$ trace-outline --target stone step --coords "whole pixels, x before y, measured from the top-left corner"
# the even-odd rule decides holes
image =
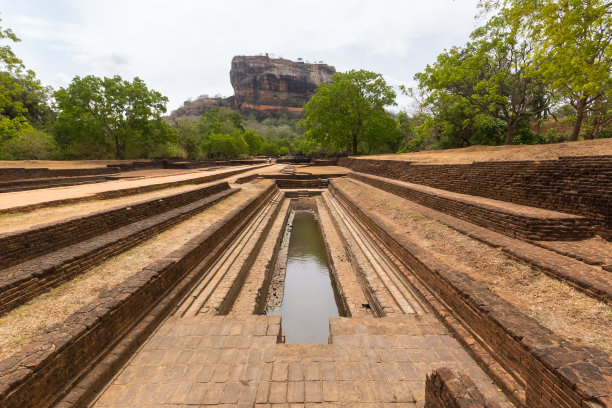
[[[112,231],[61,249],[0,271],[0,315],[6,313],[33,298],[81,274],[105,260],[129,249],[198,213],[208,207],[238,191],[240,189],[228,189],[195,202],[116,229]]]
[[[510,236],[529,240],[548,241],[572,241],[585,239],[594,235],[594,230],[591,221],[585,217],[537,208],[496,200],[457,193],[417,184],[398,181],[376,176],[353,172],[349,174],[349,178],[368,184],[409,200]]]
[[[164,197],[139,201],[96,212],[83,216],[76,216],[36,226],[26,230],[12,232],[0,235],[0,268],[6,268],[70,246],[102,234],[112,232],[118,228],[194,202],[205,198],[213,194],[229,189],[229,185],[226,181],[184,192],[176,193]]]
[[[83,184],[98,183],[107,181],[106,175],[87,175],[85,176],[59,177],[55,177],[35,179],[4,181],[0,181],[0,193],[13,192],[29,190],[50,188]]]

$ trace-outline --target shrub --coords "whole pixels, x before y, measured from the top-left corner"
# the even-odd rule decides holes
[[[16,135],[5,143],[2,150],[2,154],[5,159],[12,160],[51,160],[60,158],[60,150],[58,144],[52,136],[42,131],[33,129],[18,130]]]

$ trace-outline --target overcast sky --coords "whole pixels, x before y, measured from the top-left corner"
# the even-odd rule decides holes
[[[234,55],[253,55],[271,53],[294,60],[300,57],[308,61],[323,61],[341,71],[365,69],[380,73],[393,85],[412,85],[412,78],[446,48],[464,43],[475,26],[476,0],[373,0],[327,1],[259,0],[230,1],[220,0],[0,0],[1,25],[12,29],[23,42],[11,46],[29,69],[33,69],[44,84],[58,88],[67,85],[74,76],[91,74],[101,76],[121,75],[124,79],[141,78],[152,88],[169,97],[168,111],[175,109],[185,100],[202,94],[231,96],[233,92],[229,79],[230,62]],[[407,98],[399,98],[400,108],[408,104]]]

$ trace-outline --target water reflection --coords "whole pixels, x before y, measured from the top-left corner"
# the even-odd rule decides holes
[[[279,309],[270,311],[269,314],[281,314],[286,343],[319,344],[328,342],[329,330],[328,318],[339,316],[338,308],[331,283],[326,250],[322,234],[317,221],[313,213],[309,211],[296,211],[293,220],[293,224],[289,244],[283,303]]]

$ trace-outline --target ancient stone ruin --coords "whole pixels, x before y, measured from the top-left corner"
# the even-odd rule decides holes
[[[612,295],[610,238],[612,199],[612,156],[600,155],[535,161],[440,164],[352,157],[319,164],[246,162],[122,162],[105,167],[55,170],[30,168],[0,169],[0,353],[0,407],[273,406],[506,407],[612,407],[612,362],[608,339]],[[582,329],[581,323],[594,310],[600,311],[598,329]],[[256,101],[272,107],[274,94],[261,93]],[[544,290],[547,297],[535,314],[530,306]],[[551,313],[564,324],[549,325],[540,313]],[[566,299],[578,299],[569,314],[561,306]]]

